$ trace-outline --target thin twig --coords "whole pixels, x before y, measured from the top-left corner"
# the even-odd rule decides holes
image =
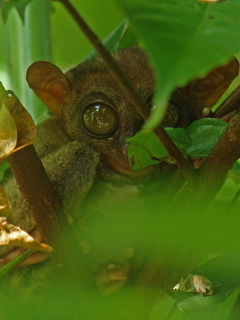
[[[82,274],[81,267],[73,254],[75,246],[69,238],[67,232],[67,225],[64,220],[64,216],[61,212],[61,208],[46,172],[39,158],[33,145],[30,145],[14,153],[7,158],[20,190],[23,197],[27,203],[36,222],[38,229],[42,235],[44,240],[48,242],[54,249],[52,256],[52,260],[60,280],[65,284],[65,280],[69,280],[79,289],[80,284],[75,279],[81,279]]]
[[[19,265],[24,261],[30,257],[35,251],[31,250],[26,250],[20,255],[14,259],[7,263],[7,264],[0,268],[0,279],[15,268]]]
[[[143,119],[146,120],[149,115],[148,109],[145,104],[137,93],[129,79],[125,75],[120,68],[111,55],[105,48],[97,36],[90,28],[84,20],[79,14],[70,2],[69,0],[57,0],[61,2],[74,19],[95,49],[108,66],[112,74],[118,82],[126,96],[129,98]],[[183,174],[186,180],[193,184],[193,179],[195,182],[195,177],[194,170],[190,162],[185,158],[181,152],[177,147],[172,141],[166,132],[160,126],[153,130],[171,157],[175,160],[176,164]]]
[[[220,118],[233,111],[239,108],[240,106],[240,86],[238,86],[231,94],[228,98],[224,100],[224,101],[216,110],[213,114],[213,117],[218,118]]]

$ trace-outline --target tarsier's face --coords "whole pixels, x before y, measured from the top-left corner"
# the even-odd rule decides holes
[[[79,65],[69,71],[65,75],[56,67],[50,64],[32,66],[28,76],[28,81],[30,85],[51,110],[59,114],[63,120],[65,128],[71,139],[85,141],[101,154],[101,160],[107,166],[121,173],[132,174],[128,161],[126,139],[134,135],[141,129],[143,121],[133,105],[124,94],[103,61],[98,58]],[[228,66],[216,69],[205,78],[195,80],[185,87],[176,90],[170,98],[166,115],[161,124],[165,127],[184,127],[194,120],[202,116],[204,108],[208,116],[211,108],[228,86],[236,75],[238,68],[234,59]],[[150,109],[153,107],[153,98],[155,89],[155,80],[153,72],[143,51],[135,46],[118,52],[113,56],[125,74],[129,77],[138,93],[146,103],[146,107]],[[224,68],[228,69],[226,73]]]

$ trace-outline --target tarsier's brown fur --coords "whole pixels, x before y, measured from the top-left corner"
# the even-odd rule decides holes
[[[82,207],[87,207],[92,205],[90,201],[93,190],[100,190],[99,202],[95,203],[95,208],[104,210],[104,201],[108,203],[110,198],[116,203],[139,197],[144,191],[145,185],[154,177],[160,178],[162,168],[161,164],[143,170],[139,172],[133,172],[128,163],[125,140],[140,131],[143,121],[132,104],[122,91],[105,64],[102,59],[98,58],[79,65],[68,71],[65,75],[56,67],[48,63],[41,62],[31,66],[28,72],[28,81],[30,86],[49,108],[56,114],[39,126],[38,131],[38,136],[35,146],[48,174],[63,208],[68,208],[66,214],[74,221],[74,216],[68,209],[76,202]],[[238,65],[234,59],[227,67],[220,67],[203,79],[198,79],[192,82],[186,87],[177,89],[172,95],[171,100],[178,105],[181,114],[178,125],[184,127],[194,120],[202,116],[203,108],[211,108],[228,86],[237,74]],[[155,80],[153,72],[143,51],[135,46],[112,54],[125,74],[129,77],[138,93],[150,108],[154,94]],[[109,137],[100,137],[89,134],[84,128],[82,122],[82,110],[88,105],[96,101],[105,103],[115,109],[118,117],[118,129]],[[6,189],[13,207],[13,222],[29,232],[34,228],[35,224],[27,205],[22,201],[14,181],[10,180],[6,185]],[[105,281],[104,270],[97,282]],[[7,250],[1,249],[1,255],[5,254]],[[124,242],[123,247],[128,249],[128,244]],[[127,249],[127,258],[132,255]],[[107,261],[102,261],[100,269]]]

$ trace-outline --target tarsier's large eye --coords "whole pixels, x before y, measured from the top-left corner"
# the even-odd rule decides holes
[[[86,130],[91,134],[99,136],[110,136],[114,134],[118,127],[118,118],[115,110],[110,106],[100,102],[96,102],[86,107],[83,112],[83,124]]]
[[[162,122],[162,126],[165,127],[177,127],[181,120],[181,112],[179,106],[174,102],[170,101],[170,102],[167,109],[165,116]]]
[[[181,121],[181,111],[177,103],[173,101],[170,100],[169,104],[168,105],[166,113],[163,120],[162,121],[162,126],[165,127],[177,127]],[[153,105],[152,106],[153,96],[150,96],[146,101],[148,106],[152,109],[157,107]]]

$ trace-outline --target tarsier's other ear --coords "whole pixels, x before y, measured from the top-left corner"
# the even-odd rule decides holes
[[[191,101],[195,101],[201,109],[205,108],[209,108],[213,107],[239,73],[239,64],[238,60],[234,58],[234,59],[230,61],[227,65],[221,66],[216,68],[212,71],[205,77],[201,79],[196,79],[189,83],[186,87],[182,88],[182,89],[186,94]]]
[[[40,61],[34,63],[28,68],[26,77],[29,87],[34,90],[35,93],[50,110],[59,115],[62,113],[61,106],[66,105],[68,101],[71,96],[71,89],[69,81],[60,69],[54,65],[48,62]]]

